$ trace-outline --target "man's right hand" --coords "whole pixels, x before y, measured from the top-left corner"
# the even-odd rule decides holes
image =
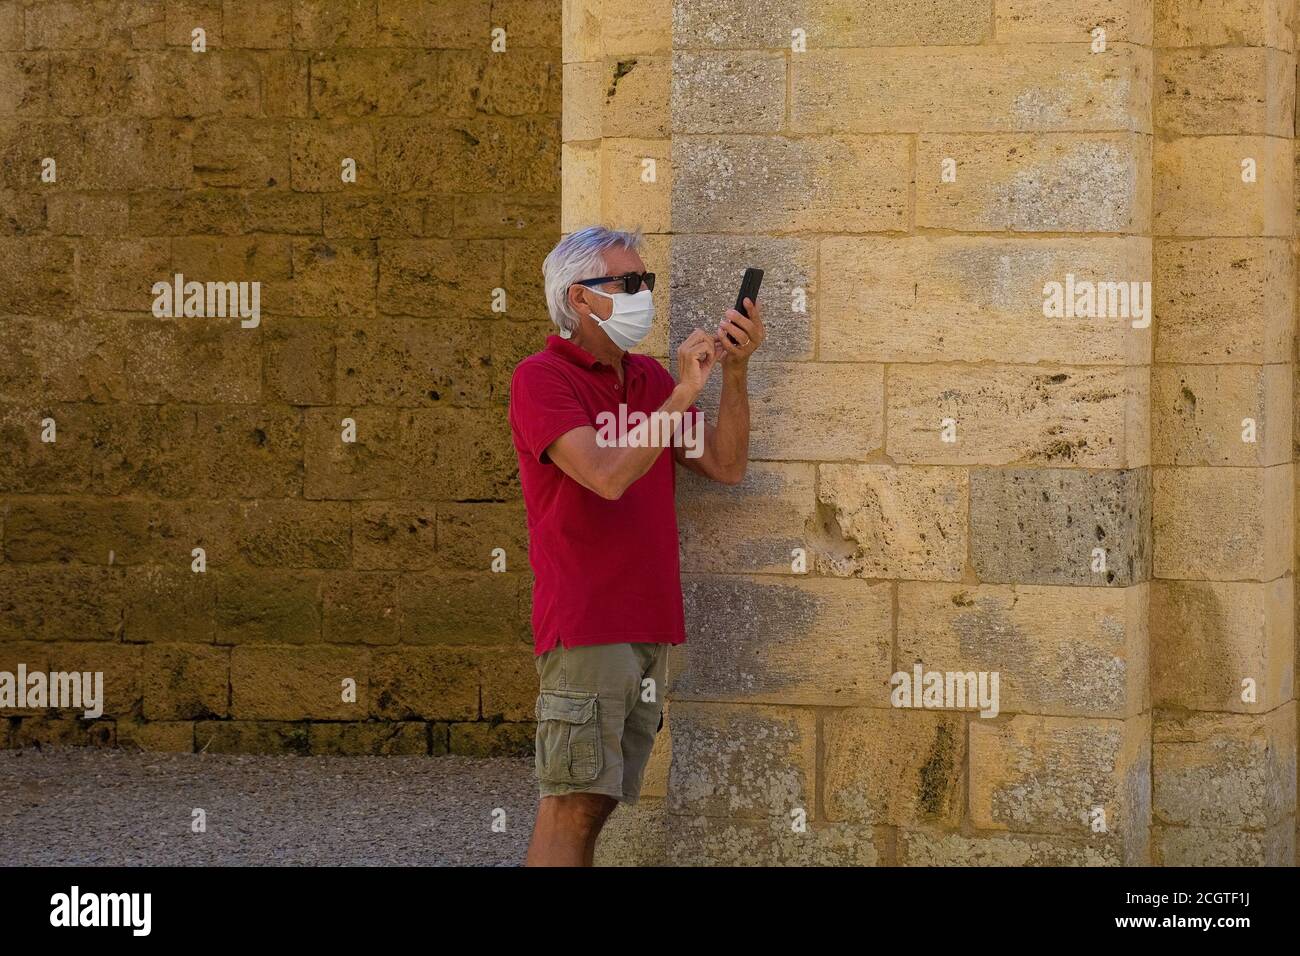
[[[678,349],[679,384],[689,390],[692,402],[699,395],[718,361],[719,351],[715,343],[714,338],[697,328],[689,334]]]

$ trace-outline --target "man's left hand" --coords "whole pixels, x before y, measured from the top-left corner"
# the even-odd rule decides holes
[[[744,301],[748,317],[733,309],[728,309],[724,320],[720,325],[716,341],[724,353],[722,361],[727,364],[739,363],[744,364],[765,339],[765,329],[762,319],[762,307],[747,297]]]

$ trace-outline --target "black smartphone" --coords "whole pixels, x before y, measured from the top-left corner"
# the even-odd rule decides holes
[[[748,267],[745,271],[734,308],[742,315],[748,317],[748,312],[743,301],[747,298],[756,303],[764,272],[760,268]],[[740,344],[728,333],[728,339],[735,345]]]

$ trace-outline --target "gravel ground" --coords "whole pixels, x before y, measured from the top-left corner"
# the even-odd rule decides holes
[[[520,865],[524,856],[538,802],[531,759],[475,759],[460,757],[318,757],[140,753],[86,748],[0,751],[0,866],[23,865]],[[206,833],[191,833],[192,810],[206,810]],[[505,810],[505,832],[492,832],[493,810]]]

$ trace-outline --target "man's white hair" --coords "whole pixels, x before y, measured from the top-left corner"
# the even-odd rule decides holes
[[[633,231],[612,230],[602,226],[591,226],[564,237],[545,258],[542,268],[547,302],[551,319],[565,338],[570,336],[578,329],[579,317],[569,304],[567,291],[576,281],[599,277],[606,274],[605,251],[615,248],[637,251],[642,245],[643,237],[639,228]]]

